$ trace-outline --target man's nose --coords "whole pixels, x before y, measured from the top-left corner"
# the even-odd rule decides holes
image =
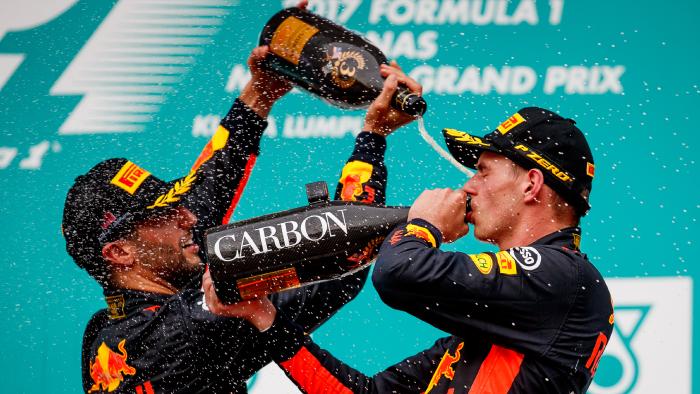
[[[474,178],[470,178],[462,187],[461,189],[465,191],[467,194],[471,195],[475,195],[476,193],[476,191],[474,185],[474,181],[473,183]]]
[[[195,225],[197,221],[197,217],[188,208],[180,206],[182,207],[178,207],[178,213],[179,223],[182,228],[189,229]]]

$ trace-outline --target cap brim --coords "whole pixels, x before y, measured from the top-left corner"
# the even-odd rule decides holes
[[[123,236],[133,229],[135,225],[148,219],[155,217],[181,205],[183,201],[183,194],[189,190],[189,185],[186,184],[187,176],[167,183],[156,179],[140,192],[128,211],[121,215],[109,228],[104,230],[98,237],[100,243],[104,243],[119,238]]]
[[[478,160],[481,154],[485,151],[500,153],[500,150],[494,146],[491,142],[480,137],[473,136],[465,132],[448,128],[442,130],[445,141],[449,151],[458,162],[467,167],[475,169]]]

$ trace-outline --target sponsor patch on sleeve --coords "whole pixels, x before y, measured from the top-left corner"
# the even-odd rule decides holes
[[[371,164],[361,161],[356,160],[347,163],[343,168],[339,182],[342,186],[341,197],[343,201],[356,201],[360,200],[367,203],[373,202],[375,194],[374,189],[365,184],[370,180],[373,169]],[[362,194],[367,193],[365,198]]]
[[[513,257],[506,251],[500,251],[496,253],[496,257],[498,261],[499,272],[504,275],[517,275],[516,263]]]
[[[146,178],[151,175],[150,173],[128,160],[111,181],[111,184],[115,185],[133,195]]]
[[[529,271],[535,270],[540,266],[541,262],[541,255],[535,248],[527,246],[529,247],[519,247],[513,248],[509,250],[510,255],[511,255],[522,269]]]
[[[390,239],[390,241],[389,241],[392,246],[395,246],[403,237],[404,231],[402,230],[396,230]]]
[[[212,158],[215,152],[223,148],[228,140],[229,135],[229,131],[224,127],[220,125],[212,138],[205,146],[197,159],[191,168],[191,172],[197,171],[202,164]]]
[[[427,228],[413,224],[408,224],[406,227],[406,232],[404,236],[413,236],[417,238],[421,239],[429,243],[431,246],[436,247],[437,245],[436,241],[433,235]]]
[[[447,379],[452,380],[454,376],[454,369],[452,365],[458,362],[461,356],[460,352],[464,346],[464,342],[460,342],[454,352],[454,356],[450,354],[450,349],[446,350],[431,379],[424,393],[430,393],[432,389],[438,385],[443,377]],[[452,392],[451,388],[448,392]]]
[[[573,239],[573,243],[574,245],[577,250],[580,250],[581,236],[582,235],[576,234],[572,234]]]
[[[119,294],[112,296],[107,296],[105,299],[107,303],[108,307],[109,315],[111,319],[117,319],[125,317],[125,300],[123,295]]]
[[[487,253],[481,253],[477,254],[472,254],[468,255],[473,262],[477,268],[482,274],[487,275],[491,273],[493,266],[493,260],[491,256]]]

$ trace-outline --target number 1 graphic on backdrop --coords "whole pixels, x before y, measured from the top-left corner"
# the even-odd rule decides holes
[[[52,96],[83,96],[80,102],[61,126],[59,133],[65,135],[132,132],[142,132],[153,119],[168,96],[180,82],[180,78],[191,69],[206,46],[210,45],[236,1],[232,0],[178,0],[177,17],[173,17],[174,9],[169,2],[144,3],[140,0],[119,0],[50,90]]]
[[[9,0],[4,0],[0,6],[0,42],[7,33],[29,30],[45,24],[54,19],[60,15],[75,4],[78,0],[45,0],[41,1]],[[0,91],[25,59],[25,53],[0,54]]]

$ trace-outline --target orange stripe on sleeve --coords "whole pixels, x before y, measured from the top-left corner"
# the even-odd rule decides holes
[[[257,157],[255,154],[251,154],[249,157],[244,170],[244,173],[240,181],[230,205],[227,211],[222,220],[222,224],[227,224],[229,221],[241,197],[249,178],[255,163]]]
[[[137,394],[144,394],[143,388],[144,389],[145,387],[145,393],[148,394],[155,394],[152,385],[150,381],[147,381],[143,383],[143,385],[136,386],[135,390]]]
[[[504,394],[508,392],[519,371],[524,355],[515,351],[501,347],[493,344],[491,349],[481,365],[470,390],[468,394]]]
[[[310,353],[306,347],[302,347],[294,356],[280,365],[291,377],[304,392],[311,394],[338,393],[341,394],[350,394],[353,392],[342,383],[325,368],[321,364],[319,360],[314,355]]]

